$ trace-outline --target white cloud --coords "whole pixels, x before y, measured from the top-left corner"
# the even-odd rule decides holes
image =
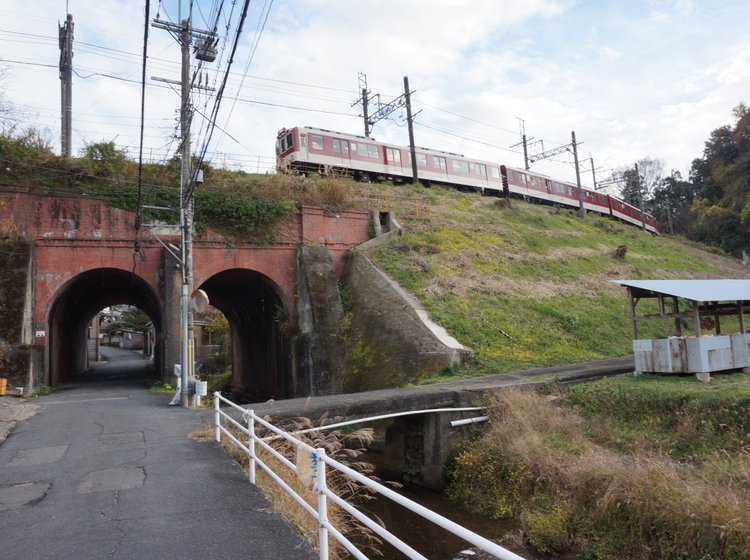
[[[273,168],[273,146],[277,129],[298,124],[361,133],[363,125],[351,105],[359,95],[357,73],[366,72],[370,89],[387,101],[403,93],[403,77],[408,75],[418,110],[417,143],[522,166],[521,149],[508,150],[519,138],[517,117],[524,118],[528,135],[545,141],[545,148],[569,142],[571,129],[596,160],[616,168],[646,156],[666,159],[666,167],[686,171],[712,129],[731,121],[731,110],[750,90],[750,44],[744,38],[743,21],[750,17],[750,6],[737,0],[716,5],[708,1],[635,0],[624,4],[566,0],[473,0],[386,0],[376,3],[351,0],[291,0],[275,3],[247,78],[238,89],[258,20],[259,2],[250,16],[218,121],[227,134],[216,132],[211,149],[220,152],[215,163],[236,162],[253,171]],[[0,33],[3,57],[21,62],[10,65],[16,78],[6,91],[14,102],[25,105],[35,121],[59,135],[59,82],[56,69],[23,64],[58,64],[57,22],[64,18],[64,2],[5,0],[0,8],[0,30],[44,35],[46,39]],[[69,1],[75,20],[75,67],[80,77],[95,73],[139,81],[143,5],[122,0]],[[140,101],[139,85],[95,75],[74,78],[74,131],[78,149],[86,141],[117,138],[117,144],[136,146]],[[161,154],[176,147],[173,136],[179,97],[173,90],[148,81],[146,152]],[[167,33],[150,27],[149,75],[178,79],[179,47]],[[374,135],[384,140],[407,143],[402,122],[379,122]],[[571,165],[542,160],[533,168],[568,179],[574,176]],[[196,105],[210,112],[201,95],[196,95]],[[175,2],[168,2],[171,17],[176,18]],[[198,115],[195,136],[205,121]],[[437,133],[433,128],[450,131],[453,135]]]

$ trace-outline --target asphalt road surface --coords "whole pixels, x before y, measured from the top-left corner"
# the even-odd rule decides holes
[[[108,348],[104,350],[108,362],[73,383],[66,384],[52,394],[33,400],[41,407],[34,417],[19,422],[0,448],[0,558],[5,560],[84,559],[143,560],[248,558],[261,560],[317,558],[310,545],[274,511],[253,485],[249,485],[242,470],[216,443],[194,440],[188,435],[206,427],[194,411],[166,406],[172,395],[151,393],[145,388],[146,361],[131,351]]]

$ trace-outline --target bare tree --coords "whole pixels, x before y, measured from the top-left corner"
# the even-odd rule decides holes
[[[16,113],[14,105],[8,98],[7,93],[4,85],[10,83],[10,72],[7,67],[0,66],[0,132],[5,132],[10,128],[17,124],[17,119],[14,118]]]

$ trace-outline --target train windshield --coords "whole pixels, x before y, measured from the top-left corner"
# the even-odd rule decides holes
[[[290,130],[288,132],[280,134],[277,140],[276,147],[276,154],[279,155],[283,153],[293,146],[293,134]]]

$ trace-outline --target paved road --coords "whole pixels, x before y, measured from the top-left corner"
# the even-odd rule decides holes
[[[85,559],[142,560],[250,558],[260,560],[317,558],[308,543],[278,515],[272,512],[266,500],[247,482],[241,469],[215,443],[194,441],[187,435],[205,427],[197,413],[167,404],[171,395],[149,393],[144,386],[145,362],[129,351],[107,348],[109,362],[96,368],[84,381],[69,384],[48,396],[33,400],[41,407],[35,417],[18,422],[12,433],[0,447],[0,558],[6,560]]]

